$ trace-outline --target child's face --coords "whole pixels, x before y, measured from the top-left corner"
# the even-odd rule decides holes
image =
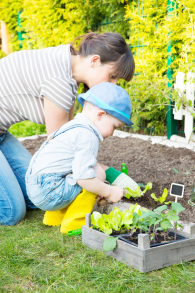
[[[104,138],[109,137],[107,136],[112,136],[115,129],[121,127],[125,125],[125,123],[112,116],[108,114],[104,111],[99,111],[99,116],[97,116],[98,120],[96,126],[99,130]],[[101,113],[104,112],[104,114]]]

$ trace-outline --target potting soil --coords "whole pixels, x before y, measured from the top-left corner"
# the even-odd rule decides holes
[[[152,238],[153,235],[152,234],[148,235],[150,236],[150,246],[153,247],[166,244],[177,241],[185,240],[186,238],[182,236],[178,235],[176,235],[176,239],[175,240],[175,236],[173,232],[169,232],[165,240],[164,236],[164,232],[158,232],[155,238],[155,243],[154,240]],[[138,246],[138,233],[134,233],[132,236],[128,235],[123,235],[118,238],[120,239],[131,244]]]

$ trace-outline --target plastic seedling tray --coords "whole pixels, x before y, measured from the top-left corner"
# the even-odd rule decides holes
[[[82,228],[82,240],[83,244],[93,249],[99,250],[121,262],[126,264],[142,272],[147,272],[165,267],[185,261],[195,260],[195,224],[192,223],[190,227],[190,233],[185,233],[177,230],[177,235],[182,236],[186,238],[181,241],[176,241],[170,242],[165,245],[161,245],[150,247],[150,240],[148,234],[138,234],[138,246],[136,246],[119,239],[117,241],[117,247],[113,251],[105,252],[103,250],[103,244],[108,235],[98,231],[91,228],[91,214],[86,214],[86,224]]]
[[[153,243],[152,245],[150,241],[150,247],[161,246],[159,245],[164,245],[175,242],[187,239],[186,237],[179,235],[177,235],[176,238],[176,240],[173,240],[165,242],[159,243]],[[119,235],[119,239],[137,247],[138,247],[138,244],[134,243],[134,242],[127,239],[129,236],[129,234],[125,234],[123,235]],[[174,233],[170,231],[169,234],[169,236],[174,236]],[[133,236],[134,237],[138,236],[139,233],[134,233]]]

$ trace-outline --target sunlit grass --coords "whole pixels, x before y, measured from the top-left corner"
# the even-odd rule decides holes
[[[61,234],[58,227],[50,227],[43,225],[42,220],[44,212],[40,211],[28,212],[26,218],[20,223],[14,227],[0,226],[0,292],[64,292],[102,292],[136,292],[167,292],[171,293],[180,292],[194,292],[195,284],[194,276],[195,274],[195,262],[184,263],[148,273],[143,274],[126,265],[122,264],[101,252],[87,248],[82,243],[81,236],[68,236]]]
[[[41,125],[34,123],[30,121],[23,121],[13,125],[9,128],[9,132],[13,135],[18,138],[19,137],[23,137],[35,135],[46,134],[46,129],[45,125]]]

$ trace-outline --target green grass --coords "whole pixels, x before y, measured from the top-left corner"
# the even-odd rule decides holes
[[[45,125],[43,125],[37,124],[28,120],[27,121],[23,121],[15,124],[13,125],[9,128],[9,132],[16,137],[23,137],[35,135],[46,134],[46,129]],[[79,103],[78,100],[76,100],[75,105],[74,116],[82,111],[82,107]],[[81,89],[79,92],[80,93]]]
[[[54,292],[58,293],[63,292],[92,292],[96,293],[103,292],[160,292],[167,292],[171,293],[182,292],[186,292],[190,293],[195,291],[195,262],[184,263],[156,271],[144,274],[137,271],[126,265],[122,264],[98,251],[90,249],[82,245],[81,236],[68,236],[60,233],[59,227],[50,227],[43,225],[42,220],[44,212],[40,211],[28,212],[24,220],[17,225],[12,227],[6,226],[0,226],[0,293],[9,292]]]
[[[9,128],[9,132],[13,135],[18,138],[19,137],[23,137],[35,135],[46,134],[46,129],[45,125],[41,125],[34,123],[30,121],[23,121],[13,125]]]

